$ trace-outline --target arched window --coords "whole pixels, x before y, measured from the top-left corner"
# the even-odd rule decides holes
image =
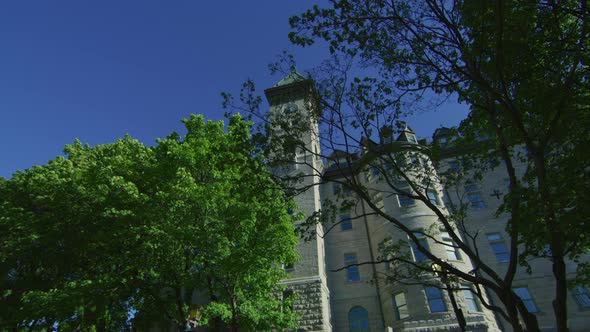
[[[368,311],[361,307],[354,307],[348,312],[349,330],[351,332],[369,332],[368,315]]]

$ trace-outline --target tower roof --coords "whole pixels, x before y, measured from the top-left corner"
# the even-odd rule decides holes
[[[415,132],[406,124],[403,130],[399,136],[398,135],[397,141],[406,141],[414,143],[418,143],[417,142],[415,135]]]
[[[301,74],[297,72],[296,68],[292,66],[290,74],[288,74],[276,84],[275,83],[275,87],[287,85],[297,82],[307,80],[307,78]]]

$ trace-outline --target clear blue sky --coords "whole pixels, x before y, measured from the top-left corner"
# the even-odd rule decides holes
[[[127,133],[148,145],[183,126],[178,121],[192,113],[202,113],[209,119],[222,119],[221,91],[237,92],[242,82],[248,78],[254,79],[260,91],[272,85],[281,77],[271,77],[266,66],[284,49],[295,54],[299,68],[306,69],[318,63],[327,53],[320,47],[303,49],[290,45],[287,36],[289,31],[288,18],[318,2],[305,0],[223,1],[105,1],[0,1],[0,176],[9,177],[17,170],[45,163],[61,153],[64,145],[72,143],[75,138],[92,145],[114,141]],[[440,124],[451,125],[457,122],[465,112],[439,112],[434,115],[416,117],[411,124],[420,136],[429,136]]]

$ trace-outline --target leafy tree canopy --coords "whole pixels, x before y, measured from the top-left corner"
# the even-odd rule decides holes
[[[238,115],[232,116],[225,132],[222,122],[206,122],[202,116],[193,115],[184,121],[187,132],[184,137],[174,133],[150,148],[127,136],[113,143],[91,147],[77,141],[65,148],[65,157],[58,157],[47,164],[18,172],[11,178],[0,181],[0,272],[2,287],[0,298],[0,327],[8,329],[53,330],[96,329],[100,331],[175,325],[182,330],[189,319],[201,325],[222,325],[249,330],[267,330],[294,326],[294,315],[281,303],[279,282],[285,275],[280,264],[293,262],[298,258],[295,249],[298,242],[288,210],[295,208],[272,181],[251,143],[249,124]]]

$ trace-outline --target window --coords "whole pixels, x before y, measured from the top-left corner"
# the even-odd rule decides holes
[[[461,166],[459,161],[449,161],[448,164],[449,171],[453,173],[459,173],[461,169]]]
[[[455,242],[452,239],[448,232],[443,232],[441,233],[442,241],[444,244],[447,255],[448,260],[461,260],[461,256],[459,250],[456,246]]]
[[[423,251],[419,250],[417,244],[412,240],[410,240],[411,242],[412,251],[416,262],[420,262],[427,259],[427,257],[424,253]],[[414,234],[417,238],[419,243],[427,250],[428,250],[428,245],[426,237],[421,233],[415,232],[414,233]]]
[[[420,157],[418,155],[414,154],[411,157],[411,161],[412,165],[414,168],[418,168],[422,166],[422,161]]]
[[[465,298],[467,306],[469,312],[480,312],[481,310],[481,306],[479,302],[479,300],[476,295],[471,288],[471,287],[464,285],[463,294]]]
[[[465,190],[468,199],[472,208],[478,209],[482,209],[486,207],[480,192],[478,186],[472,183],[469,182],[465,184]]]
[[[406,182],[402,184],[398,184],[396,189],[397,189],[401,192],[397,194],[397,196],[399,201],[400,207],[404,207],[411,206],[415,204],[414,199],[406,195],[406,193],[409,194],[410,192],[409,186]]]
[[[486,235],[489,242],[496,257],[498,263],[504,263],[509,262],[510,255],[503,239],[500,233],[491,233]]]
[[[334,195],[336,195],[340,193],[340,190],[341,188],[339,183],[333,183],[332,186],[332,191]]]
[[[428,198],[431,203],[435,205],[440,206],[441,204],[440,198],[435,190],[428,190],[427,193]]]
[[[444,301],[442,293],[440,289],[436,287],[425,287],[425,292],[431,313],[442,312],[447,311],[445,302]]]
[[[290,289],[287,289],[283,291],[283,307],[284,309],[288,309],[288,311],[293,311],[293,302],[294,298],[293,297],[294,291]]]
[[[545,245],[543,249],[542,254],[547,257],[552,257],[552,252],[550,246],[551,245]]]
[[[383,197],[381,193],[376,193],[373,197],[373,201],[375,205],[378,209],[384,209]]]
[[[360,281],[360,279],[359,266],[354,264],[357,264],[357,258],[356,254],[352,253],[346,253],[348,254],[344,254],[344,263],[346,267],[347,277],[347,281],[350,282],[355,282]]]
[[[368,314],[367,310],[361,307],[355,307],[350,310],[348,314],[349,330],[351,332],[369,332]]]
[[[375,178],[379,176],[380,172],[379,168],[376,166],[372,166],[370,167],[371,175],[374,179]]]
[[[590,296],[586,288],[582,286],[577,286],[573,289],[573,293],[576,300],[582,309],[590,309]]]
[[[516,287],[518,288],[513,288],[513,290],[518,297],[522,300],[529,313],[534,313],[538,312],[538,310],[527,287]]]
[[[394,158],[396,163],[399,168],[403,168],[407,166],[407,161],[406,156],[404,153],[400,153],[395,156],[395,158]]]
[[[350,230],[353,228],[352,225],[352,220],[349,213],[345,211],[340,211],[339,220],[341,230],[345,231],[346,230]]]
[[[413,134],[411,134],[407,133],[407,140],[410,142],[417,144],[417,140],[415,135]]]
[[[397,320],[401,320],[406,318],[410,316],[409,315],[405,294],[402,292],[395,294],[393,297],[394,311],[396,321]]]
[[[468,193],[468,199],[472,207],[476,209],[482,209],[486,207],[485,202],[484,204],[483,200],[481,196],[481,193],[477,192],[470,192],[472,193]]]

